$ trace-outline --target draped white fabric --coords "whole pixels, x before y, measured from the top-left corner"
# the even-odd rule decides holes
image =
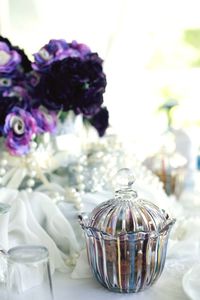
[[[0,227],[1,245],[7,249],[17,245],[26,243],[31,244],[43,244],[49,249],[51,258],[52,272],[56,269],[62,271],[73,271],[66,263],[67,258],[79,253],[84,246],[81,229],[78,223],[78,213],[71,202],[61,201],[55,204],[48,194],[49,188],[42,187],[40,192],[35,191],[31,193],[5,188],[0,190],[0,198],[2,202],[11,204],[11,209],[9,219],[5,218],[1,220],[2,226]],[[199,202],[196,205],[194,210],[188,209],[191,198],[187,194],[183,195],[183,201],[178,202],[174,199],[165,197],[159,192],[154,191],[154,194],[147,189],[138,185],[139,195],[144,198],[152,200],[161,207],[164,207],[172,215],[178,218],[171,235],[168,252],[168,257],[194,257],[198,258],[199,252],[200,230],[200,218],[198,214],[200,210]],[[85,194],[83,199],[84,207],[83,211],[91,211],[94,206],[101,202],[110,198],[112,194],[107,192],[92,194]],[[73,277],[88,277],[87,268],[85,262],[84,252],[80,257],[77,266],[73,272]],[[187,208],[185,211],[183,205],[184,203],[184,197],[187,197]],[[62,191],[61,187],[54,185],[53,188]]]

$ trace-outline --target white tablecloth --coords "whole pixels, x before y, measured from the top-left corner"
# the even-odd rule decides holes
[[[135,294],[117,294],[109,291],[103,287],[94,279],[71,279],[67,274],[56,273],[53,278],[55,300],[67,300],[65,299],[74,300],[111,300],[118,299],[122,300],[126,299],[149,300],[188,300],[188,298],[184,292],[182,285],[182,278],[185,273],[194,263],[194,262],[190,260],[186,260],[182,259],[178,261],[169,258],[166,262],[165,268],[160,278],[152,287],[145,291]]]
[[[183,276],[187,271],[195,262],[190,259],[187,260],[183,259],[178,260],[176,259],[167,259],[165,267],[163,273],[157,282],[150,288],[142,292],[135,294],[117,294],[109,291],[103,287],[94,279],[71,279],[69,275],[61,273],[56,272],[53,277],[53,281],[54,295],[55,300],[94,300],[111,300],[118,299],[123,300],[127,299],[148,300],[188,300],[188,298],[184,291],[182,287],[182,280]],[[20,300],[32,300],[32,294],[31,290],[29,290],[20,296]],[[48,300],[41,297],[39,294],[37,300]],[[2,288],[0,294],[0,299],[3,300]]]
[[[139,293],[135,294],[117,294],[109,291],[103,287],[94,279],[71,279],[67,274],[56,273],[53,278],[54,292],[55,296],[55,300],[67,300],[65,299],[74,300],[114,300],[118,299],[123,300],[127,299],[148,300],[189,300],[185,293],[182,287],[182,278],[186,271],[190,268],[194,261],[188,260],[183,259],[178,261],[175,259],[168,259],[166,262],[165,268],[159,280],[149,289]]]

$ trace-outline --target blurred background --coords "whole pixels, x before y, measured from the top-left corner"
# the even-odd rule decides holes
[[[105,96],[105,102],[110,112],[110,123],[117,133],[134,145],[140,144],[141,153],[151,149],[155,144],[159,135],[167,129],[167,120],[166,113],[158,108],[168,101],[175,100],[178,104],[171,111],[172,127],[184,129],[192,141],[195,151],[197,151],[200,141],[199,137],[200,121],[199,103],[200,99],[200,0],[150,0],[142,0],[138,1],[130,0],[41,0],[0,0],[0,33],[9,38],[11,42],[23,48],[30,57],[52,38],[58,39],[63,38],[69,42],[76,40],[90,46],[93,52],[97,52],[104,60],[104,65],[108,83],[107,90]]]

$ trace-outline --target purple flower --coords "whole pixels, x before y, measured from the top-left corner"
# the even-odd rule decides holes
[[[32,69],[31,61],[28,58],[23,49],[20,48],[16,46],[13,46],[12,49],[16,51],[20,56],[21,58],[21,62],[20,67],[22,68],[21,72],[23,72],[27,73],[31,71]]]
[[[0,136],[3,135],[3,129],[5,122],[6,117],[12,110],[15,106],[24,109],[29,109],[29,103],[28,103],[26,98],[22,98],[18,95],[16,90],[6,90],[8,91],[4,91],[4,93],[0,93]]]
[[[15,155],[20,156],[26,154],[30,151],[31,142],[37,132],[37,125],[36,121],[30,113],[22,109],[15,107],[14,107],[11,112],[7,115],[5,122],[4,129],[4,135],[6,136],[6,140],[5,144],[8,151],[11,155]]]
[[[26,101],[30,100],[30,97],[27,91],[24,87],[20,86],[12,86],[11,88],[4,91],[2,95],[5,97],[14,97],[18,98],[18,101],[21,102],[25,100],[26,98]]]
[[[0,79],[0,92],[6,91],[7,90],[11,88],[13,84],[13,82],[12,78],[11,78],[8,76],[1,76]]]
[[[105,133],[106,130],[109,125],[109,121],[108,123],[109,117],[109,113],[106,107],[104,107],[100,109],[99,112],[90,119],[89,120],[90,123],[95,127],[98,132],[99,136],[102,137]]]
[[[47,70],[49,65],[56,61],[61,60],[68,57],[79,57],[83,59],[87,54],[91,52],[88,46],[84,44],[80,44],[75,41],[72,41],[72,43],[68,43],[64,40],[60,39],[61,40],[50,40],[48,44],[41,48],[38,53],[34,54],[35,61],[32,65],[34,69],[42,72]]]
[[[11,48],[12,46],[11,42],[6,38],[4,38],[4,37],[0,35],[0,42],[4,42],[5,43]]]
[[[27,90],[26,86],[21,86],[15,85],[17,86],[12,86],[8,89],[1,92],[0,103],[5,97],[9,103],[9,99],[15,99],[15,105],[13,105],[24,109],[30,111],[33,106],[34,99],[32,97],[29,93],[28,88]]]
[[[57,123],[57,115],[52,111],[48,111],[44,109],[40,108],[38,109],[33,109],[31,113],[32,113],[32,115],[35,119],[37,123],[38,128],[38,132],[41,133],[49,132],[51,133],[55,132],[56,127]]]
[[[26,74],[25,87],[29,95],[30,101],[29,101],[32,108],[37,108],[41,105],[41,101],[42,91],[41,92],[38,88],[38,84],[40,83],[40,77],[41,75],[37,72],[33,70],[33,71],[30,72]]]
[[[26,77],[27,81],[28,87],[32,89],[35,89],[39,83],[40,81],[40,74],[37,72],[33,70],[32,71],[28,73]]]
[[[9,74],[16,70],[17,66],[21,63],[21,58],[18,52],[14,50],[11,50],[9,46],[4,42],[1,42],[0,40],[0,73],[5,74]]]
[[[41,71],[46,69],[51,63],[57,60],[62,59],[62,56],[65,50],[69,47],[66,41],[61,39],[62,40],[53,40],[55,39],[51,40],[50,39],[49,43],[42,47],[39,51],[39,52],[34,54],[34,57],[35,61],[32,65],[33,69]]]
[[[49,109],[54,109],[67,111],[71,109],[77,114],[81,113],[87,116],[93,116],[98,112],[103,101],[103,95],[106,85],[106,77],[103,72],[102,61],[96,53],[89,53],[83,60],[79,57],[70,57],[66,58],[61,61],[57,61],[52,64],[47,72],[41,75],[39,87],[42,94],[43,104]]]
[[[13,46],[8,39],[3,37],[0,34],[0,42],[2,42],[6,43],[8,47],[12,50],[16,51],[20,56],[21,58],[21,62],[20,66],[21,66],[23,70],[21,71],[28,72],[32,70],[32,69],[30,60],[28,58],[24,52],[22,48],[21,50],[18,46]]]
[[[70,57],[78,57],[82,59],[84,59],[87,54],[91,53],[91,52],[90,48],[86,45],[84,44],[80,44],[75,41],[71,41],[73,42],[69,44],[69,48],[64,52],[65,58]]]

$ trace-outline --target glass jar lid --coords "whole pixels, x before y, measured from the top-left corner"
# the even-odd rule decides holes
[[[144,200],[139,198],[136,191],[132,187],[135,180],[133,173],[128,169],[126,168],[119,171],[116,176],[116,189],[115,194],[115,198],[102,203],[95,208],[92,211],[87,219],[87,224],[86,226],[97,230],[110,235],[115,236],[126,233],[130,233],[145,232],[149,233],[153,231],[154,232],[158,233],[163,230],[170,220],[168,214],[163,210],[159,208],[155,205],[149,201]]]

